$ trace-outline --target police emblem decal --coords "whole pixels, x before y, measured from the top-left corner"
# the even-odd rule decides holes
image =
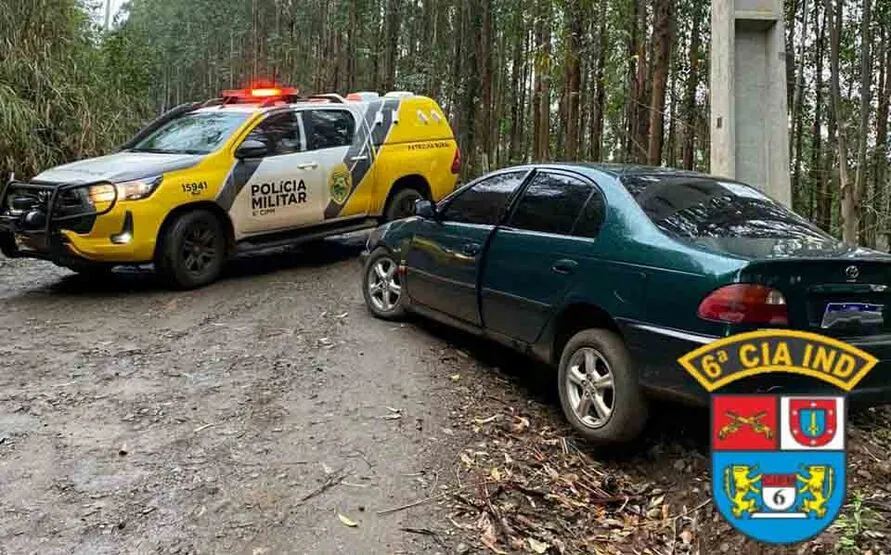
[[[713,493],[717,509],[737,531],[757,541],[774,544],[791,544],[806,541],[828,528],[839,514],[844,501],[846,456],[845,450],[845,397],[804,398],[767,395],[713,395],[712,400],[712,453]]]
[[[347,199],[352,191],[352,175],[345,165],[342,165],[333,171],[329,177],[329,189],[332,201],[339,205],[344,203]]]

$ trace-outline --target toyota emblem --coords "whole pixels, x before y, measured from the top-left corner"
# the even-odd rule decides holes
[[[859,278],[860,272],[858,267],[853,265],[846,268],[845,273],[846,277],[850,280],[855,280]]]

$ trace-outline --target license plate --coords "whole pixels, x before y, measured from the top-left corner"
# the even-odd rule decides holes
[[[865,303],[829,303],[826,307],[823,318],[821,327],[824,329],[830,329],[836,327],[844,327],[852,325],[871,326],[883,325],[884,321],[884,305],[871,304]]]

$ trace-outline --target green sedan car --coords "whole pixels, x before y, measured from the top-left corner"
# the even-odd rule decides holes
[[[515,167],[491,173],[463,187],[436,205],[419,200],[415,217],[392,222],[371,232],[364,255],[364,299],[376,317],[394,319],[410,311],[498,341],[556,367],[562,409],[570,423],[589,440],[600,443],[626,442],[636,437],[646,423],[648,398],[657,395],[703,405],[709,395],[677,362],[678,357],[714,340],[754,329],[777,327],[812,331],[849,342],[876,356],[880,362],[852,394],[852,400],[876,404],[891,400],[891,325],[883,309],[890,299],[891,256],[845,245],[751,186],[722,178],[662,168],[579,164],[549,164]],[[805,377],[773,374],[745,379],[721,391],[828,394],[827,385]]]

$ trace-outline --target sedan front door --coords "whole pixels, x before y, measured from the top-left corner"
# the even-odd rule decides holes
[[[537,339],[556,306],[560,304],[580,274],[591,270],[591,251],[603,220],[603,199],[599,189],[585,179],[569,173],[552,170],[536,171],[523,192],[507,222],[494,232],[486,259],[481,291],[483,324],[486,329],[527,344]]]
[[[481,323],[478,292],[481,264],[490,236],[528,173],[524,171],[509,171],[488,176],[460,191],[442,203],[435,219],[422,220],[405,256],[407,291],[413,302],[477,326]]]

